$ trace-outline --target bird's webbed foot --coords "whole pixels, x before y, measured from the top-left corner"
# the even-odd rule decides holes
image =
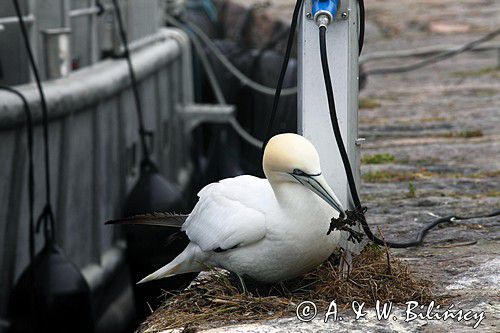
[[[348,239],[347,240],[355,244],[361,242],[364,236],[363,232],[359,232],[352,229],[358,222],[362,222],[365,218],[364,215],[367,210],[366,206],[361,208],[357,208],[351,211],[345,211],[346,217],[345,219],[337,218],[332,218],[331,220],[330,227],[327,233],[328,236],[332,231],[345,231],[349,233]]]

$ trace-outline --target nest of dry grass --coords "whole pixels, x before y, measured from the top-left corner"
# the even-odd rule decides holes
[[[430,302],[434,298],[431,289],[432,283],[410,272],[408,265],[390,255],[389,250],[372,245],[366,248],[360,255],[355,257],[348,273],[342,273],[339,268],[339,255],[332,255],[329,260],[313,271],[300,278],[276,284],[261,286],[247,284],[248,292],[243,293],[238,279],[221,270],[214,270],[180,293],[165,293],[166,300],[164,305],[154,312],[140,328],[139,332],[155,332],[175,328],[186,328],[186,331],[195,332],[197,327],[207,328],[221,325],[289,317],[295,314],[296,306],[305,300],[314,301],[319,309],[327,309],[331,301],[335,299],[340,308],[348,308],[353,301],[365,302],[367,306],[373,306],[377,300],[402,304],[410,300],[417,300],[421,304]]]

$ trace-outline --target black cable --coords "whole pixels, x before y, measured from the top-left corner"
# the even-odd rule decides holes
[[[134,99],[137,115],[139,126],[139,133],[143,154],[143,159],[148,161],[150,158],[150,154],[148,146],[146,140],[146,136],[149,133],[145,130],[144,121],[144,115],[141,102],[137,81],[132,63],[131,58],[127,36],[123,22],[120,7],[117,0],[113,0],[113,4],[116,16],[121,39],[123,45],[124,51],[124,55],[126,59],[129,71]]]
[[[252,80],[256,81],[256,73],[258,73],[258,68],[265,53],[275,48],[277,44],[285,38],[289,33],[290,27],[281,28],[282,23],[277,23],[276,28],[280,30],[266,42],[258,51],[251,63],[250,68],[249,76]],[[249,86],[245,86],[243,90],[243,94],[248,94],[249,103],[248,108],[250,110],[254,110],[255,106],[255,100],[259,97],[252,93],[253,90]],[[254,118],[249,120],[250,125],[250,129],[254,129]],[[244,99],[245,95],[240,98]],[[279,118],[278,121],[279,124]]]
[[[25,47],[32,69],[34,75],[41,100],[42,115],[44,123],[47,123],[48,118],[47,106],[45,97],[41,83],[41,80],[36,63],[33,52],[30,45],[27,31],[20,8],[18,0],[13,0],[13,2],[18,19]],[[46,196],[47,204],[50,204],[51,199],[50,178],[50,173],[48,143],[48,126],[44,126],[44,130],[43,135],[44,135],[45,155],[45,164],[46,186]]]
[[[29,207],[28,205],[29,213],[29,250],[30,260],[32,263],[35,255],[35,245],[34,234],[35,230],[34,221],[34,169],[33,146],[33,129],[32,112],[25,96],[19,90],[6,86],[0,86],[0,90],[4,90],[16,95],[20,98],[23,104],[26,119],[27,137],[28,161],[28,197]]]
[[[494,38],[500,34],[500,29],[498,29],[476,40],[470,42],[455,50],[447,51],[429,57],[419,62],[412,64],[399,67],[382,68],[370,70],[364,73],[368,76],[371,75],[379,75],[388,74],[403,73],[413,71],[424,67],[430,65],[437,63],[473,49],[478,45],[488,41]]]
[[[246,32],[248,31],[250,26],[253,24],[255,11],[259,6],[259,4],[253,4],[250,8],[246,10],[244,15],[243,16],[242,23],[239,29],[237,36],[237,42],[239,47],[244,48]]]
[[[13,0],[13,3],[19,23],[25,47],[35,79],[37,87],[39,92],[42,112],[42,113],[44,148],[45,170],[46,194],[46,205],[39,219],[40,222],[44,221],[47,230],[47,221],[50,221],[50,226],[52,239],[54,239],[55,233],[55,227],[54,218],[52,210],[51,199],[50,172],[49,145],[48,122],[48,109],[38,69],[32,49],[30,44],[26,26],[23,18],[18,0]]]
[[[290,58],[293,45],[293,42],[300,12],[303,0],[297,0],[294,8],[286,50],[279,77],[274,98],[273,105],[269,122],[266,130],[266,134],[264,138],[262,150],[263,152],[267,144],[271,137],[273,125],[275,121],[276,116],[284,80]]]
[[[25,96],[19,90],[6,86],[0,86],[0,90],[7,91],[19,97],[22,101],[26,120],[26,125],[28,157],[28,199],[29,221],[29,261],[32,268],[30,271],[29,276],[31,284],[30,307],[30,316],[33,323],[30,330],[34,332],[36,316],[34,314],[36,310],[35,307],[35,296],[36,292],[35,277],[35,271],[33,267],[35,255],[35,236],[34,213],[34,169],[33,146],[33,125],[31,108]]]
[[[341,133],[337,117],[333,89],[331,81],[327,55],[326,38],[326,27],[322,25],[319,29],[320,37],[320,50],[321,60],[329,107],[330,109],[330,117],[333,128],[335,139],[338,144],[338,148],[343,161],[348,182],[350,187],[355,184],[352,169],[349,162],[347,153]],[[351,190],[351,194],[356,207],[360,206],[360,199],[356,190]]]
[[[349,187],[356,211],[350,213],[361,223],[363,230],[369,239],[377,245],[386,246],[393,248],[405,248],[417,246],[422,244],[424,238],[428,231],[440,224],[457,220],[465,220],[484,217],[491,217],[500,215],[500,209],[490,214],[466,217],[452,216],[443,217],[435,220],[429,223],[420,230],[415,240],[407,243],[388,242],[375,236],[372,232],[368,224],[364,215],[365,209],[362,207],[348,155],[345,148],[338,121],[335,104],[333,87],[332,86],[328,61],[326,41],[326,32],[327,30],[325,26],[321,26],[319,30],[319,35],[320,53],[323,72],[330,113],[330,117],[335,137],[345,170]]]
[[[360,19],[359,26],[359,33],[358,40],[359,54],[360,56],[363,49],[365,36],[365,26],[366,22],[365,13],[365,9],[364,0],[358,0],[359,8],[359,21]]]
[[[266,51],[270,50],[276,47],[276,45],[284,39],[290,32],[290,27],[284,27],[276,34],[269,39],[263,47],[259,50],[259,54],[261,54]],[[281,26],[281,23],[276,25]]]
[[[262,150],[263,152],[272,135],[272,130],[275,120],[284,79],[287,70],[293,44],[293,42],[300,12],[303,1],[301,0],[297,0],[293,13],[285,55],[277,85],[270,117],[265,136]],[[365,11],[364,0],[359,0],[359,5],[360,25],[358,41],[359,53],[360,55],[364,45],[365,27]]]
[[[352,170],[344,144],[338,122],[335,105],[333,87],[332,87],[327,55],[326,38],[326,27],[322,26],[319,31],[320,39],[320,49],[321,59],[330,113],[330,117],[335,136],[344,166],[352,198],[355,206],[355,210],[346,212],[348,216],[356,218],[360,223],[364,232],[371,241],[378,245],[387,246],[394,248],[405,248],[421,245],[427,232],[439,224],[456,220],[463,220],[486,217],[491,217],[500,215],[500,209],[490,214],[484,215],[463,217],[457,216],[451,216],[443,217],[433,221],[420,230],[415,240],[411,242],[405,243],[387,242],[377,237],[372,233],[364,215],[365,210],[362,206],[356,186]],[[267,129],[263,147],[263,151],[271,136],[271,132],[275,119],[284,77],[287,69],[295,31],[302,1],[297,0],[292,19],[286,52],[277,86],[270,120]],[[478,44],[490,39],[500,32],[495,31],[480,39],[466,45],[458,50],[443,53],[432,58],[441,59],[444,55],[448,56],[458,54],[466,51],[474,47]],[[359,53],[363,50],[365,30],[365,8],[363,0],[359,0],[360,12],[360,28],[358,41]]]

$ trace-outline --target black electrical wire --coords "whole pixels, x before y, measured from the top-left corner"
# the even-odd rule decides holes
[[[338,144],[339,151],[343,161],[349,185],[354,184],[354,176],[348,158],[348,156],[341,133],[337,117],[335,105],[333,89],[331,81],[327,55],[326,40],[326,27],[322,25],[319,29],[320,37],[320,53],[324,79],[326,88],[328,103],[330,110],[330,117],[334,132],[335,139]],[[360,206],[360,199],[357,192],[351,189],[353,200],[356,206]]]
[[[55,227],[54,216],[52,211],[51,198],[50,173],[49,145],[48,122],[48,109],[38,69],[32,49],[29,40],[27,29],[23,18],[18,0],[13,0],[13,3],[19,23],[25,47],[35,79],[40,98],[42,114],[44,148],[46,195],[46,204],[44,209],[38,220],[37,225],[38,223],[37,230],[40,223],[44,222],[46,232],[44,236],[48,236],[48,221],[50,224],[51,236],[54,240],[55,232]]]
[[[246,10],[244,15],[243,16],[242,23],[239,29],[237,37],[237,41],[238,45],[242,48],[244,48],[244,47],[246,32],[249,31],[250,26],[253,25],[255,10],[261,5],[257,4],[253,4],[250,8]]]
[[[273,106],[271,112],[270,119],[266,130],[266,134],[264,138],[262,149],[263,153],[266,146],[272,135],[272,130],[275,120],[278,108],[279,100],[281,95],[281,91],[283,87],[284,80],[288,65],[291,55],[296,28],[298,23],[298,19],[303,1],[304,0],[297,0],[293,11],[292,20],[288,37],[287,45],[283,62],[278,80],[274,97]]]
[[[423,243],[423,239],[429,230],[442,223],[451,222],[457,220],[466,220],[476,218],[492,217],[500,215],[500,209],[490,214],[464,217],[458,216],[451,216],[443,217],[433,221],[420,230],[415,240],[411,242],[404,243],[388,242],[377,237],[372,233],[364,215],[365,210],[362,206],[356,186],[352,170],[344,144],[339,126],[335,107],[335,103],[328,62],[326,43],[326,27],[322,26],[319,31],[320,37],[320,47],[321,59],[326,88],[331,120],[334,133],[345,169],[351,195],[356,210],[347,215],[356,217],[360,222],[364,232],[370,240],[378,245],[396,248],[404,248],[417,246]],[[270,120],[267,129],[263,147],[263,151],[270,138],[273,125],[276,115],[284,77],[287,69],[300,9],[303,1],[297,0],[292,19],[286,51],[277,86]],[[365,11],[364,0],[359,0],[360,15],[360,26],[358,42],[359,54],[363,50],[365,31]],[[480,39],[466,45],[458,50],[444,53],[433,58],[441,60],[444,55],[449,56],[464,52],[480,43],[490,39],[497,35],[496,31]]]
[[[252,80],[255,80],[256,73],[258,72],[258,67],[265,53],[275,48],[277,44],[285,38],[289,33],[290,27],[281,28],[281,22],[276,25],[279,31],[266,42],[257,52],[250,66],[250,73],[249,75]],[[252,90],[250,87],[246,86],[249,90],[245,89],[243,91],[244,94],[248,94],[249,98],[249,109],[252,110],[255,108],[255,102],[258,96],[252,95]],[[249,121],[253,124],[253,120]],[[244,96],[241,98],[245,98]],[[279,124],[279,118],[278,121]]]
[[[265,136],[262,150],[263,152],[272,135],[272,129],[275,121],[283,83],[290,58],[296,29],[298,22],[298,17],[302,6],[303,0],[297,0],[294,8],[288,39],[286,50],[277,85],[270,117]],[[365,31],[365,11],[364,0],[359,0],[359,10],[360,24],[358,42],[359,54],[361,54],[364,45]]]
[[[365,32],[366,19],[365,16],[365,9],[364,0],[358,0],[359,8],[359,34],[358,39],[359,55],[361,55],[364,46]]]
[[[453,57],[473,49],[478,45],[486,42],[494,38],[500,34],[500,28],[480,38],[465,44],[459,48],[455,50],[445,51],[429,57],[419,62],[413,64],[397,67],[382,68],[370,70],[365,72],[365,75],[377,75],[392,74],[403,73],[412,71],[434,64]]]
[[[34,194],[35,190],[34,177],[33,138],[33,125],[31,108],[25,96],[19,90],[6,86],[0,86],[0,90],[7,91],[19,97],[23,104],[25,116],[27,139],[28,161],[28,200],[29,222],[29,256],[30,266],[33,267],[35,255],[35,236],[34,213]],[[34,316],[35,310],[35,270],[31,268],[30,273],[31,286],[32,290],[30,300],[31,319],[35,321],[37,316]],[[35,323],[33,323],[30,330],[34,331]]]
[[[146,137],[149,132],[145,130],[144,119],[144,115],[141,102],[138,85],[131,59],[128,41],[126,33],[118,0],[113,0],[113,5],[115,12],[117,20],[120,35],[124,50],[124,56],[127,62],[131,83],[136,109],[139,126],[139,135],[140,137],[143,155],[143,161],[150,161],[150,154],[148,146],[146,141]]]
[[[27,136],[28,162],[28,199],[29,221],[29,249],[30,261],[32,262],[35,255],[35,245],[34,234],[35,230],[34,219],[34,169],[33,146],[33,128],[32,113],[28,102],[25,96],[19,90],[6,86],[0,86],[0,90],[4,90],[16,95],[20,98],[23,104],[24,111],[26,120]]]
[[[324,79],[326,89],[331,121],[335,137],[344,166],[351,195],[355,208],[355,216],[360,223],[365,233],[369,239],[377,245],[386,246],[393,248],[403,248],[414,247],[422,244],[424,238],[428,231],[440,224],[450,222],[457,220],[466,220],[476,218],[492,217],[500,215],[500,209],[490,214],[465,217],[451,215],[446,217],[439,218],[429,223],[420,230],[414,241],[404,243],[394,242],[388,242],[375,236],[372,232],[368,224],[364,215],[365,209],[362,207],[349,159],[342,137],[338,121],[335,104],[333,87],[332,86],[330,73],[327,54],[326,37],[327,28],[324,26],[319,27],[319,35],[320,53]]]

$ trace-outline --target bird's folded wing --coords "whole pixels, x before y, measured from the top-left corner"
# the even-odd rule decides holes
[[[251,244],[265,237],[266,233],[266,226],[265,215],[256,203],[254,199],[250,199],[249,192],[255,196],[259,194],[244,186],[239,176],[231,180],[227,180],[207,186],[199,193],[200,200],[182,227],[191,241],[199,245],[203,251],[226,250]]]

